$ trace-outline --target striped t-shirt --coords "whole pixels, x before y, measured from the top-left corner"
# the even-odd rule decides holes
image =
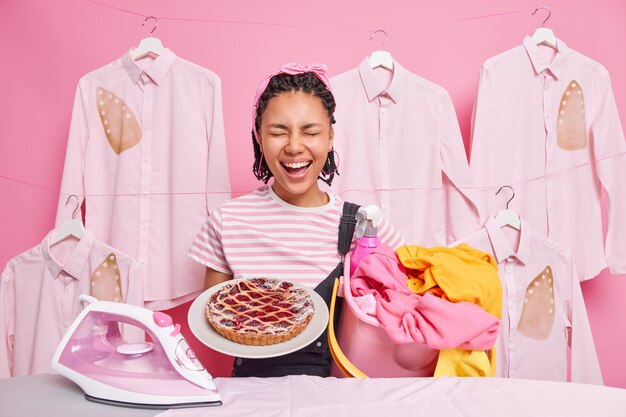
[[[216,271],[232,275],[236,278],[270,277],[288,280],[314,287],[328,276],[337,265],[340,259],[337,251],[338,229],[344,200],[328,191],[330,201],[325,206],[310,208],[293,206],[280,199],[269,186],[263,186],[250,193],[223,203],[212,213],[196,237],[188,253],[191,258]],[[378,234],[382,242],[394,248],[404,244],[403,237],[384,219],[378,227]]]

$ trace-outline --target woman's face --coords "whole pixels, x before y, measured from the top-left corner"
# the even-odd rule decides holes
[[[303,207],[315,207],[327,203],[327,195],[319,190],[317,179],[333,146],[333,131],[329,116],[320,98],[314,95],[298,91],[280,94],[270,100],[262,116],[259,134],[260,138],[260,146],[267,164],[274,177],[273,190],[279,197],[290,204]]]

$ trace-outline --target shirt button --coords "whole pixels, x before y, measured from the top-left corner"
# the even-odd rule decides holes
[[[149,99],[150,95],[149,93],[145,93],[144,95],[147,99],[148,97]]]
[[[235,362],[236,364],[236,365],[240,366],[242,364],[242,360],[241,358],[237,358]]]
[[[145,163],[149,162],[148,161],[148,158],[144,158],[143,161]]]
[[[145,224],[140,227],[144,230],[148,229],[147,228],[147,224],[146,226]]]
[[[381,108],[381,113],[386,113],[387,109],[386,111],[386,108]]]
[[[146,191],[144,191],[143,194],[146,195],[149,193]]]
[[[141,258],[140,261],[141,264],[145,264],[145,259]]]
[[[321,342],[317,342],[316,345],[317,347],[321,347],[322,343]]]
[[[63,325],[65,328],[69,327],[69,321],[68,323],[67,321],[63,323]]]

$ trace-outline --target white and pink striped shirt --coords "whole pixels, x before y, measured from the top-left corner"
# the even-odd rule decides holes
[[[330,201],[325,206],[310,208],[293,206],[280,199],[269,186],[263,186],[250,193],[223,203],[210,215],[195,239],[188,253],[191,258],[212,269],[239,278],[266,276],[289,280],[309,286],[315,286],[328,276],[336,266],[340,259],[337,251],[338,229],[344,201],[328,191]],[[378,234],[382,242],[394,248],[404,244],[404,238],[384,219],[378,227]]]

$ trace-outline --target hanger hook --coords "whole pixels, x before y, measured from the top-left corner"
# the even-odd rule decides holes
[[[385,38],[381,46],[381,49],[384,50],[384,48],[388,40],[388,35],[386,31],[382,29],[378,29],[373,32],[370,37],[370,40],[373,40],[374,36],[379,32],[384,34],[385,36]]]
[[[544,6],[539,6],[541,7],[536,8],[534,12],[530,15],[535,15],[539,9],[544,9],[548,11],[548,14],[544,21],[542,23],[542,27],[544,27],[546,23],[549,19],[551,16],[551,11],[548,7]]]
[[[72,213],[72,218],[74,218],[78,209],[80,208],[80,201],[77,195],[73,194],[72,194],[68,196],[68,197],[65,204],[67,206],[69,202],[72,197],[76,198],[76,206],[73,212]]]
[[[154,26],[150,32],[150,35],[152,35],[158,26],[158,19],[154,16],[149,16],[145,18],[141,26],[141,27],[145,26],[146,22],[150,19],[154,19]]]
[[[509,209],[509,205],[512,200],[513,200],[515,196],[515,192],[512,186],[505,185],[501,187],[500,188],[496,193],[497,196],[501,191],[504,187],[511,189],[512,193],[512,194],[511,198],[507,201],[506,205],[506,209]]]

